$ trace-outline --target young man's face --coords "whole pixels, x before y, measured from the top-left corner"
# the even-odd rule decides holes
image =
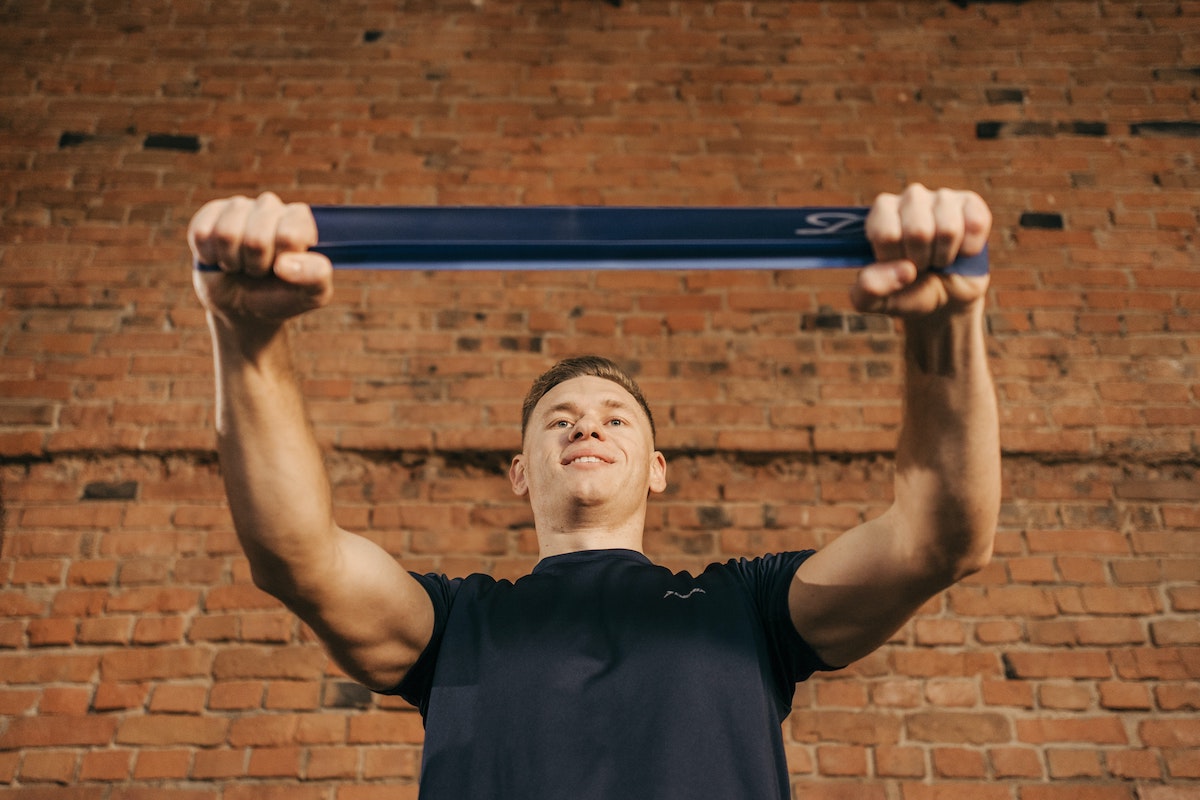
[[[611,380],[586,375],[559,383],[540,399],[530,417],[521,454],[514,458],[510,476],[515,493],[528,494],[535,513],[569,513],[572,508],[611,506],[617,515],[644,505],[648,492],[661,492],[665,487],[665,458],[655,449],[649,417],[629,392]]]

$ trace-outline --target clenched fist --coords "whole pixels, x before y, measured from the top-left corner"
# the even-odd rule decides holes
[[[284,204],[275,194],[266,192],[254,200],[242,196],[208,202],[193,217],[188,228],[188,240],[197,268],[192,279],[200,301],[215,320],[235,329],[261,331],[280,327],[287,319],[326,305],[332,296],[332,266],[326,257],[307,250],[317,242],[317,229],[310,207],[300,203]]]
[[[983,251],[991,230],[992,216],[987,204],[975,192],[944,189],[932,191],[919,184],[912,184],[901,194],[882,194],[876,199],[867,218],[866,230],[878,263],[863,269],[852,292],[852,302],[859,311],[884,313],[908,319],[925,317],[940,311],[954,312],[980,300],[987,290],[989,279],[987,275],[970,277],[936,272],[952,263],[958,255],[973,256]]]

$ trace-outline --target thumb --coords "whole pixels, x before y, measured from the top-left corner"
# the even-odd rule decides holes
[[[856,310],[869,313],[888,313],[891,298],[913,283],[918,274],[915,264],[907,260],[898,260],[876,263],[864,268],[859,273],[857,281],[851,291],[851,301]]]
[[[333,273],[332,264],[326,256],[311,251],[281,252],[276,258],[273,268],[275,276],[285,282],[300,288],[307,288],[315,294],[321,294],[332,291]]]

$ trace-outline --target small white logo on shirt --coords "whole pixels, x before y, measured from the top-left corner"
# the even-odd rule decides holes
[[[673,596],[683,599],[687,599],[698,593],[701,594],[706,593],[704,589],[700,588],[693,588],[685,594],[678,592],[669,590],[663,595],[664,599],[668,597]]]

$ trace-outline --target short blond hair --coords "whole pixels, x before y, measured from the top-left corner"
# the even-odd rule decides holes
[[[634,398],[645,413],[650,424],[652,438],[656,434],[653,416],[642,392],[635,380],[622,368],[612,360],[601,356],[587,355],[563,359],[537,378],[533,383],[523,402],[521,424],[521,434],[523,440],[532,412],[541,398],[557,385],[574,378],[587,376],[596,377],[612,381],[624,389]]]

